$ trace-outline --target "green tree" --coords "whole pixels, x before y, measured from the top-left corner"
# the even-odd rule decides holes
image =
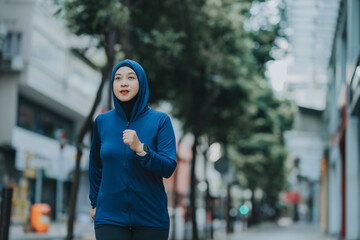
[[[266,202],[274,208],[280,192],[283,189],[285,181],[284,162],[287,156],[287,152],[284,145],[283,135],[284,131],[290,129],[292,124],[293,112],[291,104],[287,101],[282,101],[275,98],[272,93],[271,89],[266,88],[264,89],[259,89],[252,95],[254,98],[253,104],[255,109],[250,117],[252,125],[248,125],[251,129],[249,135],[239,135],[234,137],[236,140],[233,145],[232,156],[233,163],[237,170],[237,175],[238,183],[243,187],[251,189],[253,193],[258,187],[265,192]],[[253,197],[253,210],[251,223],[257,223],[259,220],[260,213],[256,212],[259,208]]]
[[[196,183],[195,172],[197,147],[199,137],[207,133],[209,129],[215,127],[210,119],[215,118],[214,105],[222,101],[223,90],[232,90],[232,86],[241,91],[241,85],[236,86],[240,81],[238,72],[241,59],[237,56],[241,55],[241,34],[241,16],[240,11],[244,4],[240,4],[233,10],[236,1],[228,1],[220,2],[221,6],[215,1],[197,1],[162,1],[148,2],[143,6],[148,6],[146,11],[141,12],[133,18],[141,28],[138,33],[143,37],[137,38],[136,46],[141,56],[141,61],[148,73],[150,81],[151,99],[167,99],[173,106],[173,115],[182,121],[184,132],[192,132],[195,138],[193,149],[193,158],[191,168],[191,177],[190,210],[193,227],[193,239],[198,239],[196,221],[195,190]],[[174,51],[167,53],[167,48],[159,47],[167,44],[174,46]],[[232,18],[226,12],[232,12]],[[149,18],[150,13],[155,17]],[[235,29],[239,30],[234,34]],[[153,88],[152,86],[162,86]]]
[[[190,132],[194,134],[195,140],[193,147],[193,158],[191,170],[191,179],[190,210],[193,227],[193,239],[197,239],[196,213],[195,199],[196,187],[195,171],[197,146],[200,136],[206,135],[210,136],[211,141],[219,141],[225,144],[239,141],[239,136],[250,136],[258,132],[265,131],[269,128],[269,135],[272,135],[273,123],[271,119],[262,127],[263,115],[273,107],[262,102],[264,97],[249,97],[259,92],[264,92],[262,85],[267,84],[264,75],[266,61],[271,60],[270,51],[273,46],[276,35],[276,29],[256,32],[247,32],[242,29],[251,1],[187,1],[180,3],[176,1],[154,1],[145,3],[143,10],[139,9],[134,20],[139,28],[134,39],[138,52],[138,57],[147,71],[150,79],[150,85],[159,87],[151,88],[151,99],[155,101],[166,99],[172,103],[174,116],[182,120],[184,132]],[[169,52],[168,48],[163,46],[174,46],[174,51]],[[268,100],[272,100],[273,96],[269,95]],[[258,154],[262,150],[257,148]]]
[[[283,189],[285,181],[284,162],[287,156],[283,135],[285,131],[291,128],[292,124],[294,111],[292,106],[289,101],[276,99],[265,77],[265,63],[273,59],[272,50],[277,49],[279,53],[276,39],[280,38],[284,38],[281,27],[282,21],[275,24],[271,24],[266,20],[258,29],[247,31],[247,36],[254,45],[252,52],[254,59],[250,68],[253,73],[253,80],[250,86],[251,90],[251,105],[249,106],[252,110],[249,118],[251,123],[248,127],[250,128],[250,135],[243,134],[234,137],[236,140],[234,147],[237,153],[232,159],[238,171],[238,181],[243,187],[250,188],[254,194],[256,188],[262,189],[265,193],[265,201],[274,208],[280,192]],[[260,208],[252,195],[253,209],[251,223],[257,223],[259,220],[260,213],[256,211]],[[282,17],[283,6],[279,4],[279,13]]]

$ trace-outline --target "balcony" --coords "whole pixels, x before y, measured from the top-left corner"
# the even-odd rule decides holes
[[[24,61],[22,57],[20,56],[9,56],[3,55],[5,56],[2,56],[0,64],[0,72],[20,72],[23,70],[24,66]]]
[[[24,67],[24,62],[22,54],[22,32],[12,32],[8,31],[5,25],[0,23],[0,72],[21,72]]]

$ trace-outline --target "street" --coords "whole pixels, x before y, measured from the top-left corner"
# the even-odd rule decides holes
[[[49,228],[47,232],[42,234],[38,233],[24,233],[23,226],[19,225],[13,225],[10,227],[9,240],[56,240],[65,239],[67,231],[67,227],[66,223],[51,223]],[[74,240],[78,239],[79,240],[94,240],[95,236],[92,224],[75,224],[74,235]]]
[[[299,223],[286,227],[280,227],[274,223],[264,223],[259,226],[249,229],[243,232],[239,231],[227,237],[227,240],[267,240],[271,239],[278,240],[305,240],[303,239],[310,240],[334,240],[338,238],[332,237],[326,235],[319,230],[318,226],[306,223]]]
[[[225,231],[219,231],[215,232],[214,239],[217,240],[267,240],[271,239],[278,240],[335,240],[338,238],[329,236],[321,232],[317,225],[306,223],[299,223],[286,227],[281,227],[274,223],[270,222],[268,223],[263,223],[257,226],[244,231],[242,230],[240,225],[235,226],[235,232],[226,236]],[[51,240],[60,239],[64,239],[66,232],[66,226],[62,224],[52,224],[52,225],[47,234],[25,233],[24,234],[20,226],[11,228],[10,240],[30,240],[47,239]],[[75,232],[75,239],[87,240],[91,240],[95,239],[92,227],[91,225],[76,225]]]

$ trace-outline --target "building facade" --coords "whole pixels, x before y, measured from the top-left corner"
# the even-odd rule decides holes
[[[67,32],[66,28],[63,22],[53,16],[56,8],[50,1],[34,0],[0,0],[0,47],[1,51],[0,74],[0,181],[2,185],[11,183],[15,186],[12,221],[21,223],[28,220],[29,207],[34,203],[45,202],[50,205],[53,219],[61,217],[62,213],[66,212],[71,186],[72,173],[75,163],[76,151],[75,144],[76,134],[89,111],[95,98],[98,85],[101,79],[99,71],[84,57],[72,48],[78,39]],[[85,150],[81,164],[82,170],[86,171],[88,154]],[[87,189],[84,194],[79,194],[79,201],[87,201]],[[90,211],[82,203],[83,211]]]
[[[339,236],[343,239],[360,239],[360,170],[359,140],[360,132],[359,124],[360,68],[360,0],[343,0],[340,6],[338,22],[334,38],[334,42],[328,70],[329,80],[329,87],[326,112],[328,125],[328,131],[330,136],[329,143],[329,154],[326,166],[327,172],[327,195],[328,203],[326,229],[330,234]]]
[[[285,132],[285,142],[290,155],[287,164],[291,170],[288,179],[288,191],[299,196],[299,199],[292,199],[292,209],[290,216],[296,221],[311,222],[317,224],[319,221],[319,202],[318,197],[320,193],[319,184],[320,186],[321,160],[326,143],[327,136],[323,121],[323,111],[316,110],[311,108],[299,107],[295,115],[294,120],[293,129],[289,131]]]

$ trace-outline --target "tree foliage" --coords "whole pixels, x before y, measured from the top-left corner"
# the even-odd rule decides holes
[[[267,189],[266,196],[274,203],[284,180],[283,164],[286,157],[286,152],[283,141],[283,132],[291,127],[292,117],[291,105],[287,102],[275,98],[265,77],[265,63],[273,59],[271,53],[277,37],[283,37],[280,30],[280,23],[261,28],[256,31],[247,31],[242,27],[248,17],[251,1],[230,1],[202,0],[177,2],[179,1],[147,1],[135,15],[134,22],[138,28],[134,34],[134,43],[137,47],[137,57],[145,67],[149,76],[152,101],[166,100],[171,102],[173,115],[183,121],[183,131],[195,133],[195,138],[206,134],[211,142],[219,142],[235,148],[238,156],[232,158],[237,171],[247,181],[237,181],[244,187]],[[269,179],[273,179],[273,186],[267,186]]]

